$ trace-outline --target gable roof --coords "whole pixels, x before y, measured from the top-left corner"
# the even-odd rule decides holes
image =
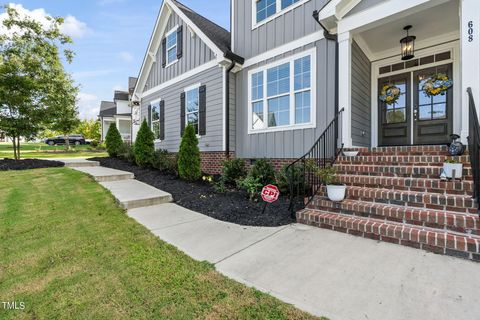
[[[129,77],[128,82],[128,90],[130,94],[132,94],[135,88],[136,83],[137,83],[138,78],[134,77]]]
[[[117,89],[114,93],[114,101],[120,100],[121,101],[128,101],[129,99],[129,93],[124,91],[117,91]]]
[[[106,117],[113,116],[116,114],[117,108],[115,103],[114,102],[106,101],[102,101],[100,107],[100,111],[99,116],[102,117]]]

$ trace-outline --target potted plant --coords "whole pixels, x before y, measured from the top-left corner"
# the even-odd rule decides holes
[[[330,166],[323,169],[318,169],[318,175],[322,180],[325,184],[327,189],[327,195],[330,200],[335,202],[344,201],[346,194],[346,185],[339,182],[336,169]]]
[[[358,155],[359,151],[357,150],[343,150],[343,152],[344,156],[351,157],[356,157]]]
[[[461,179],[463,174],[463,164],[453,159],[446,159],[443,165],[443,171],[446,177],[446,178],[450,178]]]

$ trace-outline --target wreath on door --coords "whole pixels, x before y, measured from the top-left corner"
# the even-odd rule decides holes
[[[439,95],[445,95],[448,89],[453,86],[453,82],[446,74],[442,73],[436,73],[427,78],[424,83],[422,89],[427,96],[431,97]]]
[[[392,84],[383,85],[380,95],[379,99],[388,105],[392,105],[396,103],[399,98],[401,94],[401,90],[396,86]]]

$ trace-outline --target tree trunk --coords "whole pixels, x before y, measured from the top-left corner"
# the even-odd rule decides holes
[[[70,149],[69,135],[67,135],[69,134],[65,135],[65,141],[66,151],[68,152]]]
[[[11,137],[13,145],[14,157],[15,160],[18,160],[17,154],[16,143],[16,137],[14,136]]]
[[[22,159],[21,158],[20,147],[20,138],[18,135],[17,140],[17,152],[18,160]]]

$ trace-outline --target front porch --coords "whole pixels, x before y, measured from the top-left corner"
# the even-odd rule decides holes
[[[331,31],[338,34],[339,74],[339,107],[343,108],[341,137],[345,147],[369,147],[448,144],[451,134],[459,134],[463,143],[467,143],[469,119],[467,88],[471,87],[476,101],[478,101],[480,78],[480,46],[471,22],[480,20],[480,2],[469,0],[431,1],[427,0],[377,1],[370,5],[368,1],[344,1],[333,1],[320,12],[320,19]],[[443,94],[428,96],[424,90],[424,83],[433,75],[445,75],[454,84]],[[412,25],[409,33],[416,37],[413,57],[402,61],[400,40],[406,36],[404,26]],[[393,86],[400,91],[398,99],[392,103],[386,103],[379,98],[384,86]]]

